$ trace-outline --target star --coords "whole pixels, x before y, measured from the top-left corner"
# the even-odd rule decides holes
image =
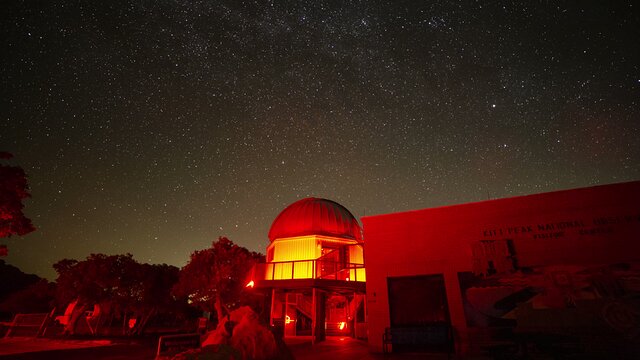
[[[28,272],[54,278],[53,262],[65,258],[82,258],[91,253],[131,253],[139,259],[182,266],[194,250],[205,248],[220,235],[254,251],[265,252],[268,229],[278,212],[297,199],[312,195],[337,201],[360,216],[485,200],[487,192],[496,198],[640,179],[640,140],[637,65],[640,61],[633,2],[606,3],[589,0],[561,5],[541,1],[523,6],[509,6],[498,2],[453,4],[447,1],[341,2],[288,1],[236,4],[232,2],[88,3],[79,8],[66,0],[51,2],[9,2],[0,16],[3,43],[1,80],[0,144],[15,156],[11,163],[24,167],[32,194],[24,209],[38,230],[23,238],[10,238],[7,261]]]

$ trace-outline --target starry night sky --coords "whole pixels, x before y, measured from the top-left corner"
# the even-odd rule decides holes
[[[264,252],[271,222],[289,203],[306,196],[331,198],[361,216],[640,179],[640,6],[631,1],[314,1],[28,1],[6,1],[1,12],[0,149],[16,155],[9,163],[22,166],[29,176],[32,198],[26,201],[26,212],[38,230],[30,235],[1,240],[9,246],[8,262],[37,275],[56,278],[51,265],[62,258],[84,259],[91,252],[132,253],[138,261],[183,266],[193,250],[205,248],[221,234],[250,249]]]

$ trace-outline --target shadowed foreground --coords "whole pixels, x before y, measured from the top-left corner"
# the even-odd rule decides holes
[[[87,359],[97,360],[104,359],[133,359],[150,360],[155,358],[156,349],[155,345],[150,342],[130,343],[113,343],[108,340],[93,340],[89,341],[77,340],[59,340],[45,339],[16,338],[12,339],[0,339],[0,359],[32,360],[49,359],[66,359],[64,360]]]
[[[384,359],[447,359],[447,354],[389,354],[385,355],[377,353],[370,353],[366,342],[348,337],[329,337],[324,341],[312,346],[310,337],[301,337],[297,338],[289,338],[285,340],[296,360],[315,360],[328,359],[335,360],[340,359],[361,360]]]

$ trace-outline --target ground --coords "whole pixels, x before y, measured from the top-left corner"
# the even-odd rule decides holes
[[[109,359],[130,359],[151,360],[155,358],[155,347],[150,341],[132,342],[116,342],[109,340],[74,340],[35,338],[0,338],[0,359],[30,360],[59,359],[71,360],[90,359],[94,360]]]
[[[156,348],[152,341],[130,342],[117,342],[106,340],[63,340],[20,338],[0,339],[0,359],[30,360],[61,359],[70,360],[91,358],[91,360],[110,359],[133,359],[150,360],[155,358]],[[446,355],[431,355],[419,354],[398,356],[394,355],[370,354],[366,342],[346,337],[330,337],[325,341],[312,346],[310,338],[287,338],[286,343],[297,360],[343,359],[358,360],[389,359],[447,359]]]
[[[359,360],[390,359],[396,359],[417,360],[419,359],[430,360],[448,359],[447,354],[391,354],[385,355],[377,353],[370,353],[366,342],[347,337],[328,337],[327,340],[314,345],[311,344],[310,338],[291,338],[286,341],[296,360],[321,360],[325,359],[336,360],[340,359]]]

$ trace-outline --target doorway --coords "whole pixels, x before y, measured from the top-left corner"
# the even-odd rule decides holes
[[[416,351],[450,351],[452,346],[450,334],[451,328],[443,274],[427,275],[404,277],[388,277],[389,304],[391,332],[393,339],[393,352]]]

